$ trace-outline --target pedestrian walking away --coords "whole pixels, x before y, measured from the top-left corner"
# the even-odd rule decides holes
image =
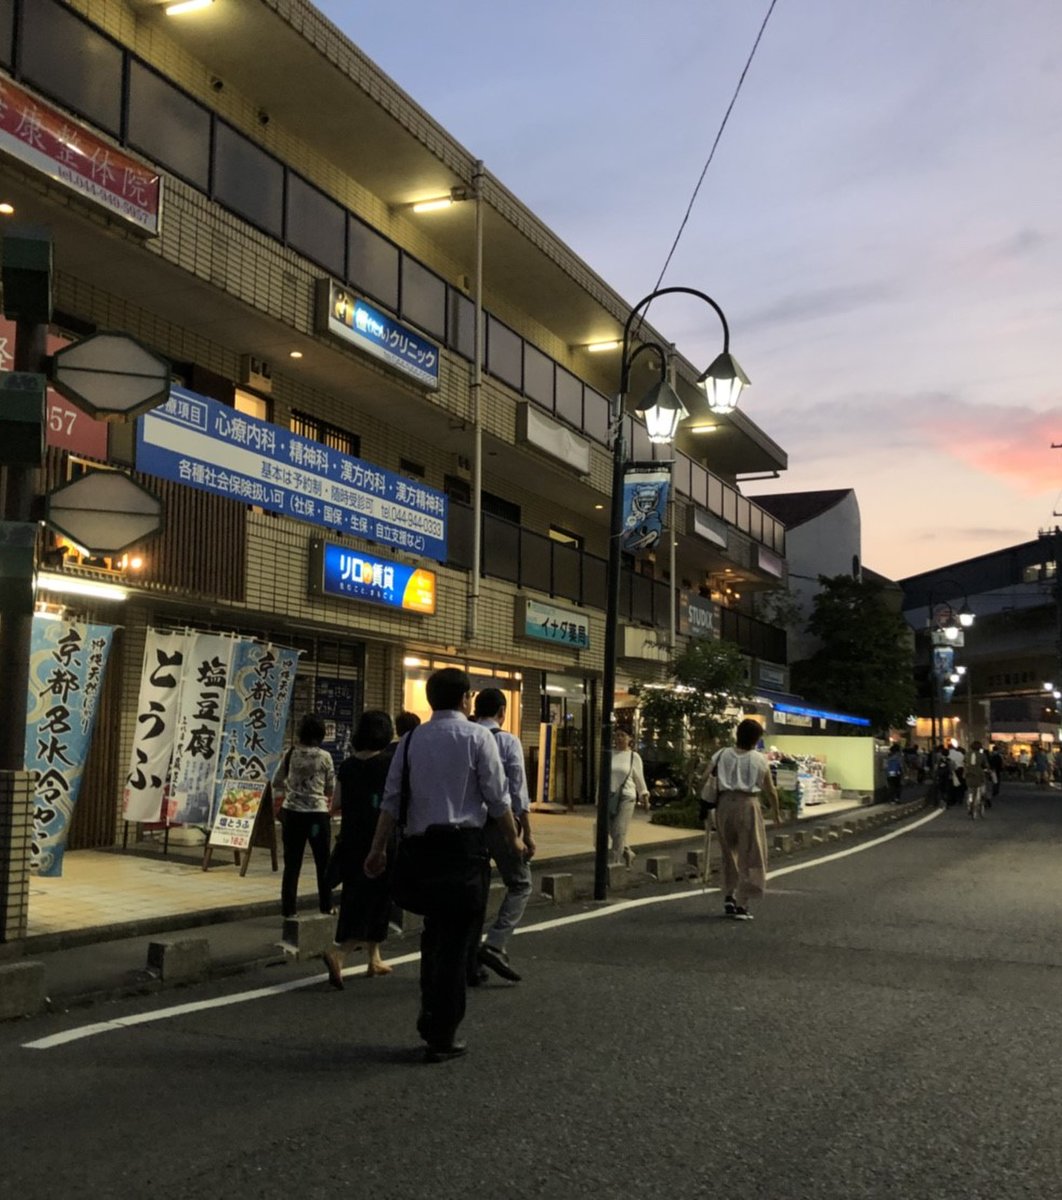
[[[305,847],[309,843],[316,867],[319,911],[328,914],[331,910],[331,889],[327,876],[330,842],[330,805],[335,785],[334,765],[330,754],[320,747],[325,731],[323,722],[316,714],[305,714],[297,728],[297,743],[284,756],[272,782],[273,796],[279,801],[284,859],[281,894],[282,914],[286,918],[296,915],[298,884]]]
[[[899,803],[901,799],[904,773],[904,763],[900,747],[897,743],[893,743],[891,747],[885,763],[886,780],[889,791],[889,799],[891,803]]]
[[[486,728],[467,719],[471,709],[471,684],[467,673],[456,668],[442,668],[428,677],[426,693],[433,717],[401,739],[389,769],[375,834],[364,868],[370,878],[379,878],[387,870],[391,837],[401,824],[404,832],[397,851],[395,888],[406,875],[424,920],[421,938],[419,1035],[426,1043],[426,1061],[441,1062],[465,1054],[466,1046],[456,1036],[466,1009],[467,964],[480,926],[489,879],[489,862],[484,829],[488,815],[494,818],[513,855],[521,856],[525,849],[513,819],[504,770],[494,737]]]
[[[615,863],[622,861],[629,867],[636,856],[628,841],[629,829],[635,806],[639,797],[647,802],[649,797],[641,756],[633,749],[630,734],[618,729],[614,733],[610,783],[609,814],[610,862]]]
[[[985,806],[991,809],[993,800],[999,797],[1005,764],[1003,755],[1000,750],[998,745],[994,745],[988,757],[990,772],[990,789],[986,785]],[[987,794],[990,790],[991,795]]]
[[[985,785],[988,772],[988,762],[980,741],[976,740],[971,743],[965,765],[965,780],[967,791],[967,809],[972,820],[984,816]]]
[[[506,698],[499,689],[485,688],[476,695],[473,712],[476,721],[494,736],[505,773],[513,817],[524,842],[525,853],[517,857],[511,853],[509,843],[493,819],[487,821],[485,832],[490,857],[497,866],[506,890],[495,920],[481,945],[478,931],[469,965],[469,985],[477,986],[485,982],[487,968],[510,982],[520,982],[521,976],[510,964],[507,949],[510,937],[522,918],[532,891],[530,861],[536,851],[530,825],[529,797],[526,780],[523,749],[519,739],[501,728],[506,716]],[[486,918],[485,908],[479,925],[481,931]]]
[[[717,773],[718,805],[715,816],[720,843],[724,896],[724,915],[741,920],[752,920],[748,901],[763,896],[766,888],[767,853],[766,834],[760,798],[765,792],[771,803],[774,822],[780,824],[780,803],[766,756],[756,749],[763,735],[763,727],[756,721],[748,717],[737,726],[735,746],[718,751],[711,760],[710,771]]]
[[[387,938],[392,903],[388,873],[370,880],[363,868],[373,840],[388,771],[394,751],[392,718],[385,711],[369,710],[362,713],[352,737],[352,752],[339,767],[332,807],[341,814],[340,833],[332,857],[333,868],[338,872],[342,888],[334,948],[323,955],[332,987],[343,989],[342,971],[346,955],[361,945],[366,947],[368,976],[390,975],[392,969],[383,962],[379,947]]]

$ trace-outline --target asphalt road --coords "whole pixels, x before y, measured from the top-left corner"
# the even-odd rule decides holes
[[[290,980],[290,967],[176,993],[0,1027],[0,1181],[10,1197],[576,1197],[960,1198],[1062,1196],[1062,1023],[1059,916],[1062,905],[1062,795],[1013,786],[981,823],[953,809],[900,836],[830,862],[785,869],[751,924],[723,920],[718,895],[692,895],[520,936],[511,950],[526,979],[519,986],[492,985],[471,995],[466,1059],[425,1066],[412,1027],[417,1005],[414,964],[385,979],[351,979],[340,994],[323,984],[104,1033],[50,1049],[25,1049],[23,1043],[76,1027]]]

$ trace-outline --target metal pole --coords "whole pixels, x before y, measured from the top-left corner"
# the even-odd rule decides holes
[[[474,320],[473,353],[473,367],[470,387],[473,430],[473,478],[472,482],[473,518],[473,558],[467,602],[466,627],[466,639],[470,644],[476,639],[478,627],[478,606],[481,582],[482,522],[482,479],[483,461],[481,407],[483,340],[483,162],[477,159],[473,174],[473,189],[475,209]]]
[[[674,458],[672,454],[671,477],[669,491],[668,520],[669,552],[669,650],[673,658],[676,653],[677,631],[676,627],[677,607],[677,553],[675,520],[677,511],[675,491]],[[669,363],[669,381],[672,387],[676,387],[677,373],[673,356]],[[674,352],[674,344],[669,348]]]

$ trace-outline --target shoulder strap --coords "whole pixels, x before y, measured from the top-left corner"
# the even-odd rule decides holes
[[[398,824],[400,832],[406,826],[411,798],[410,771],[410,748],[413,735],[415,731],[411,730],[406,736],[405,744],[403,752],[403,763],[400,792],[400,806]]]

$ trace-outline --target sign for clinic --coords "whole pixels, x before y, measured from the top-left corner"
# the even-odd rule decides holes
[[[312,594],[359,600],[409,612],[431,615],[436,611],[436,574],[429,570],[372,556],[345,546],[314,539],[310,548],[310,590]]]

